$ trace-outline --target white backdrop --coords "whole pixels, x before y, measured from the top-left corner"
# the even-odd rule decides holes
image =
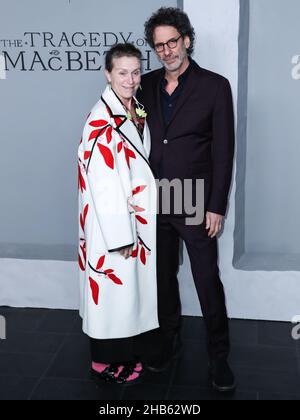
[[[234,183],[231,193],[229,210],[223,234],[219,241],[220,263],[221,276],[225,289],[229,316],[235,318],[291,321],[292,317],[300,313],[300,273],[290,271],[286,272],[264,271],[244,271],[234,269],[232,265],[233,253],[233,240],[235,209],[234,203],[235,187]],[[184,9],[189,15],[197,33],[197,41],[194,58],[202,66],[224,75],[230,79],[236,108],[237,100],[238,58],[239,0],[184,0]],[[191,277],[187,269],[182,268],[181,273],[181,290],[184,297],[184,313],[193,314],[197,307],[192,290]]]

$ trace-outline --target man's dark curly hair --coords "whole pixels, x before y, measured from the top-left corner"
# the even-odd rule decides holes
[[[161,26],[171,26],[175,27],[182,37],[188,36],[190,39],[190,47],[187,49],[188,55],[192,55],[194,48],[195,32],[186,13],[181,10],[182,9],[171,7],[160,7],[145,23],[145,36],[146,40],[151,47],[154,48],[153,34],[156,27]]]

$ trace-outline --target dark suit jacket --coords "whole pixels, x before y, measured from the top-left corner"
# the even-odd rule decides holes
[[[150,160],[153,172],[158,179],[204,179],[205,193],[205,210],[224,215],[226,211],[229,190],[231,182],[234,147],[234,121],[231,89],[228,80],[222,76],[202,68],[192,61],[192,67],[187,77],[182,93],[178,100],[170,123],[165,127],[161,108],[160,91],[160,85],[165,73],[164,69],[155,70],[143,76],[138,98],[145,107],[152,142]]]

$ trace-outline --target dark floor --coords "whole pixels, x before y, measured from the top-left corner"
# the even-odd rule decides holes
[[[54,399],[75,400],[79,399],[100,400],[209,400],[213,399],[262,400],[300,400],[300,340],[296,341],[291,338],[292,325],[288,323],[230,320],[232,347],[230,363],[236,375],[238,386],[234,395],[220,396],[210,388],[207,371],[208,360],[205,347],[203,319],[196,317],[183,317],[183,351],[179,359],[175,361],[168,371],[162,374],[146,373],[142,383],[126,387],[115,385],[96,385],[90,378],[90,369],[88,338],[81,333],[81,324],[77,311],[38,309],[21,309],[0,307],[0,314],[6,318],[7,336],[6,340],[0,340],[0,400],[15,399],[49,400]]]

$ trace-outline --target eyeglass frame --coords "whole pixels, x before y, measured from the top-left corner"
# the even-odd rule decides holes
[[[183,35],[181,35],[176,39],[172,38],[166,42],[164,43],[159,43],[156,45],[154,45],[154,47],[155,51],[159,53],[164,51],[164,46],[167,45],[168,47],[168,48],[172,49],[176,48],[178,41],[181,38],[183,38]],[[172,47],[168,44],[171,42],[175,42],[175,45]],[[160,50],[157,50],[157,48],[158,46]]]

